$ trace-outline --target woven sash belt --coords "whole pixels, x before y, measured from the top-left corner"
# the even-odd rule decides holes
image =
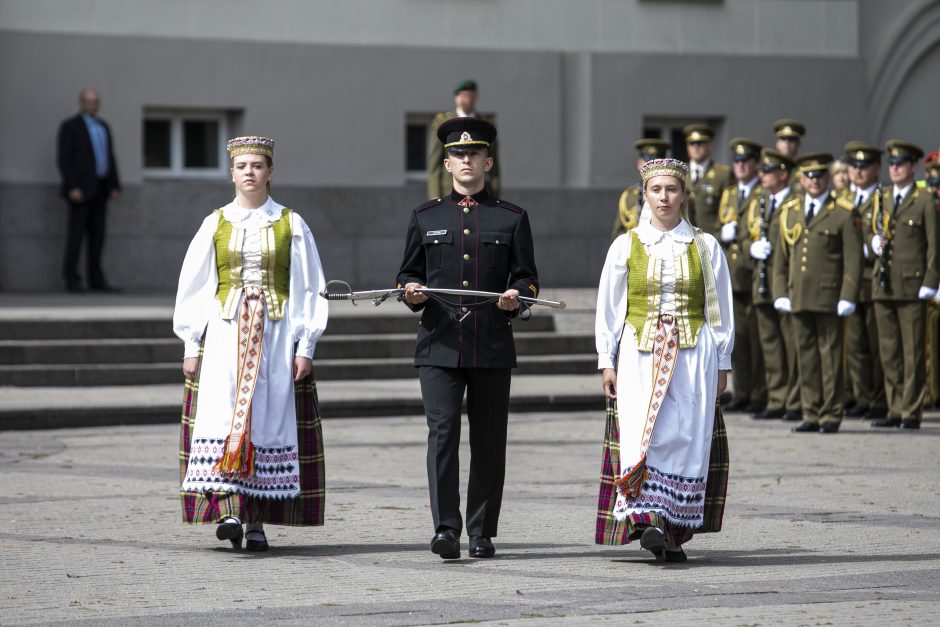
[[[657,322],[657,327],[653,350],[653,385],[647,412],[647,416],[641,438],[640,460],[625,470],[615,482],[617,488],[623,497],[635,499],[639,497],[648,475],[646,467],[647,454],[652,437],[656,420],[671,381],[679,348],[679,333],[674,315],[661,314]]]
[[[254,450],[251,441],[251,428],[252,400],[255,388],[262,351],[264,328],[264,295],[258,286],[245,286],[245,296],[242,301],[238,319],[238,354],[236,388],[231,430],[225,441],[224,453],[213,469],[224,477],[249,477],[254,475]]]

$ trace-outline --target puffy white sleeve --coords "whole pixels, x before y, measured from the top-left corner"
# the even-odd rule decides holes
[[[710,327],[716,340],[719,359],[718,370],[732,370],[731,358],[734,342],[734,316],[730,272],[727,261],[721,247],[716,239],[710,235],[705,234],[705,239],[709,248],[709,254],[715,279],[720,317],[720,324],[716,327]]]
[[[598,354],[598,369],[614,368],[620,339],[627,311],[627,287],[628,269],[627,262],[630,252],[632,235],[628,233],[619,236],[610,246],[599,283],[595,324],[596,349]]]
[[[326,328],[328,316],[328,302],[318,293],[325,288],[325,279],[318,252],[313,235],[306,223],[297,213],[292,212],[292,233],[289,294],[287,309],[293,338],[297,345],[296,356],[313,358],[316,343]]]
[[[191,242],[184,259],[180,275],[173,319],[174,333],[185,342],[184,357],[198,357],[202,337],[204,333],[210,316],[216,313],[218,309],[214,302],[218,284],[214,239],[219,217],[215,213],[205,219]]]

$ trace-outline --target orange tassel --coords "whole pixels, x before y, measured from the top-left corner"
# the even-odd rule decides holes
[[[232,434],[226,437],[224,453],[218,462],[212,468],[221,475],[229,477],[248,477],[253,475],[255,453],[253,443],[244,434],[240,434],[236,446],[230,446]]]
[[[616,487],[624,497],[635,499],[639,497],[642,491],[642,488],[648,478],[649,472],[645,465],[646,457],[644,456],[640,461],[615,481]]]

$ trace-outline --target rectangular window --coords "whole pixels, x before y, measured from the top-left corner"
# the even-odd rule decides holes
[[[688,163],[688,156],[684,134],[682,130],[686,125],[697,123],[704,123],[710,125],[718,133],[722,120],[705,116],[690,118],[645,118],[643,124],[644,138],[657,138],[664,139],[671,144],[670,156]],[[713,157],[722,151],[714,149],[720,147],[713,145]]]
[[[405,116],[405,161],[406,181],[427,181],[427,159],[430,146],[430,135],[434,114],[410,113]]]
[[[224,177],[229,169],[225,145],[236,113],[229,111],[169,109],[147,108],[144,113],[142,128],[143,167],[145,175],[153,177],[185,177],[209,178]]]

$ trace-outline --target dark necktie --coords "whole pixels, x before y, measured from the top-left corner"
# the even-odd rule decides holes
[[[772,215],[775,209],[776,205],[776,198],[777,197],[773,196],[771,197],[770,208],[768,214],[768,216]]]
[[[745,188],[740,188],[739,191],[737,204],[739,208],[742,206],[745,200],[746,196]]]
[[[858,193],[856,199],[855,206],[856,210],[860,208],[864,201],[864,197],[862,193]]]
[[[894,202],[893,213],[896,213],[900,204],[901,204],[902,199],[902,195],[901,194],[897,194],[894,199]]]
[[[811,202],[807,210],[805,215],[805,219],[806,223],[810,222],[814,216],[815,208],[815,202]]]

